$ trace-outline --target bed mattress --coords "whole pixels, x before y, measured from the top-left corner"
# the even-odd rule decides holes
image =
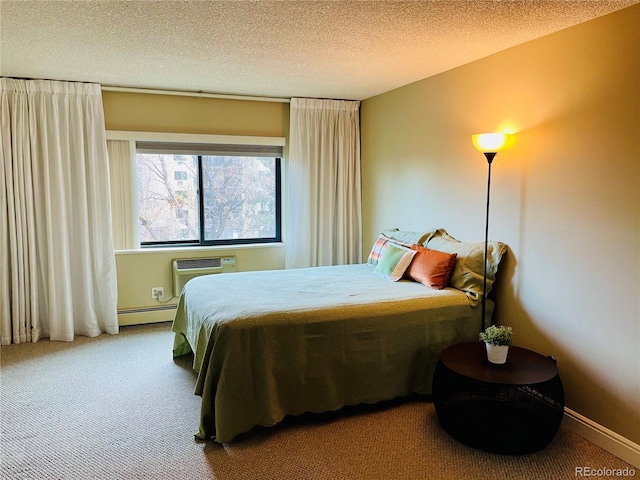
[[[198,373],[195,393],[202,397],[200,428],[197,436],[224,443],[257,425],[272,426],[288,415],[336,410],[343,406],[377,402],[413,393],[430,394],[434,368],[441,350],[454,343],[477,340],[480,329],[480,308],[472,306],[464,293],[454,288],[434,290],[410,281],[393,282],[375,273],[372,265],[362,264],[272,271],[242,272],[198,277],[188,282],[182,292],[173,326],[175,332],[174,357],[193,352],[193,367]]]

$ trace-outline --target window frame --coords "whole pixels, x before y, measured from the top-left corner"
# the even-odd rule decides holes
[[[118,232],[118,238],[123,235],[127,228],[131,228],[134,236],[131,240],[118,247],[118,251],[144,251],[151,252],[165,248],[188,249],[226,247],[268,247],[281,244],[284,226],[283,216],[287,207],[284,205],[285,197],[286,136],[260,136],[201,134],[116,130],[106,130],[106,140],[125,141],[129,144],[129,167],[124,169],[130,172],[129,176],[119,175],[112,184],[121,189],[117,191],[130,193],[117,196],[119,200],[112,204],[115,213],[114,232]],[[138,219],[138,203],[136,165],[137,146],[138,142],[161,143],[170,143],[182,146],[198,145],[215,149],[226,146],[236,153],[226,156],[266,156],[279,159],[280,168],[275,187],[279,192],[279,198],[276,204],[276,236],[260,239],[231,239],[207,241],[203,245],[199,241],[185,240],[168,241],[160,244],[155,243],[142,246],[140,242]],[[259,155],[241,154],[237,152],[250,147],[280,153]],[[116,164],[124,157],[117,157]],[[222,155],[219,153],[209,153],[213,155]],[[124,220],[130,220],[125,224],[131,227],[125,226]],[[123,214],[118,213],[122,209]]]
[[[260,237],[236,239],[224,239],[206,240],[204,224],[205,208],[202,192],[204,188],[203,181],[203,157],[208,156],[221,156],[211,153],[207,155],[195,155],[197,159],[198,191],[199,239],[138,242],[141,248],[146,249],[151,248],[174,247],[188,247],[221,246],[272,243],[282,243],[282,156],[262,156],[266,158],[273,158],[275,163],[275,177],[274,181],[275,195],[275,235],[272,237]],[[251,157],[251,154],[236,154],[234,155],[224,155],[228,157]],[[135,155],[141,152],[136,149]]]

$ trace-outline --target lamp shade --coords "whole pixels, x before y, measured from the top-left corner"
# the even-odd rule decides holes
[[[472,140],[476,149],[481,152],[490,152],[494,153],[499,151],[507,145],[510,135],[502,133],[485,133],[479,134],[472,135]]]

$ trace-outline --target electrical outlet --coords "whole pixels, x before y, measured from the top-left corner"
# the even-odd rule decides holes
[[[152,293],[152,298],[157,300],[161,300],[164,296],[164,288],[162,287],[155,287],[151,289]]]

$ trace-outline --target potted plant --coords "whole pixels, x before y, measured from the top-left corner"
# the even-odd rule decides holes
[[[487,357],[490,362],[496,364],[503,364],[506,362],[509,345],[511,345],[513,332],[511,327],[491,325],[485,331],[480,333],[479,337],[481,341],[485,342],[487,353]]]

